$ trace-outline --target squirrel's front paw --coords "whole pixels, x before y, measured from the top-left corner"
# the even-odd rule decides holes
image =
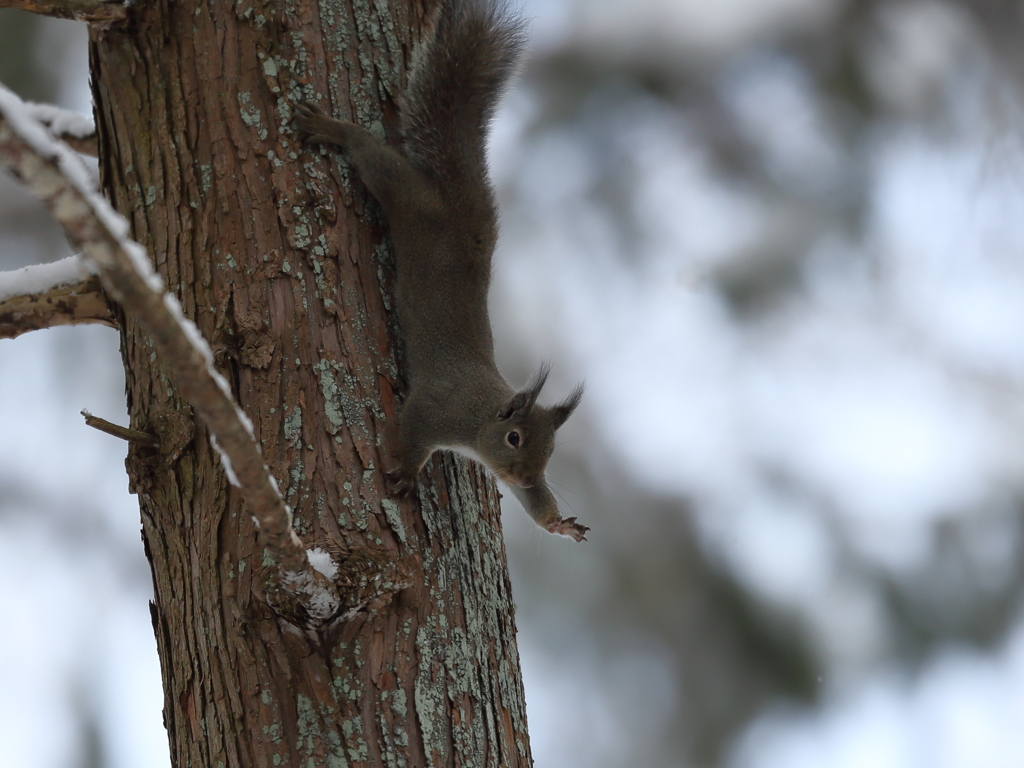
[[[336,122],[322,111],[318,106],[304,102],[295,105],[296,125],[300,132],[305,134],[304,143],[321,143],[330,141],[329,130],[331,124]]]
[[[578,542],[586,541],[586,535],[590,528],[576,522],[576,517],[568,517],[570,518],[561,519],[548,524],[545,529],[550,533],[568,536]]]
[[[385,477],[388,484],[388,489],[391,496],[406,497],[410,496],[415,489],[417,484],[417,480],[415,476],[411,476],[400,467],[385,472]]]

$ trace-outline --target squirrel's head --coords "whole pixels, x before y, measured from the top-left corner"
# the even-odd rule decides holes
[[[482,458],[498,478],[511,485],[526,488],[534,487],[543,481],[546,465],[553,450],[555,433],[578,406],[583,394],[583,384],[577,386],[565,401],[551,407],[537,405],[536,401],[549,373],[548,365],[544,365],[526,388],[514,394],[482,428],[478,447]]]

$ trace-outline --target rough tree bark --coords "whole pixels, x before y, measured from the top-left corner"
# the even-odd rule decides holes
[[[160,653],[172,763],[177,766],[523,766],[531,763],[497,492],[479,468],[453,456],[435,457],[415,503],[388,500],[384,483],[400,385],[390,291],[392,268],[382,215],[342,160],[302,148],[291,125],[291,105],[304,97],[396,139],[396,98],[403,86],[414,39],[422,32],[430,8],[417,0],[202,3],[164,1],[131,5],[126,23],[91,32],[91,63],[103,188],[215,351],[217,363],[247,414],[306,545],[337,552],[368,543],[384,547],[413,571],[415,584],[392,600],[316,634],[280,620],[266,603],[263,580],[269,566],[248,513],[199,425],[169,382],[150,344],[131,317],[119,317],[131,426],[159,438],[159,450],[132,443],[126,463],[132,488],[139,496],[146,549],[156,587],[152,615]]]

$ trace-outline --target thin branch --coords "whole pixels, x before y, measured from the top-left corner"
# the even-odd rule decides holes
[[[85,418],[86,425],[110,435],[121,439],[155,448],[159,447],[159,442],[157,438],[145,432],[124,427],[92,415],[91,413],[83,409],[80,414]]]
[[[237,486],[258,525],[262,541],[276,565],[277,606],[284,597],[288,603],[285,613],[309,627],[319,627],[353,608],[345,598],[356,593],[346,588],[340,593],[337,585],[312,567],[302,543],[291,525],[291,512],[283,500],[254,439],[250,421],[233,400],[228,383],[214,368],[212,352],[193,323],[183,316],[176,298],[165,291],[143,248],[127,237],[128,224],[91,185],[91,179],[77,156],[27,115],[20,99],[0,85],[0,162],[43,202],[64,229],[70,241],[97,271],[105,291],[144,326],[177,388],[206,425],[232,484]],[[407,584],[390,583],[377,590],[377,596],[393,593]],[[399,577],[387,578],[394,569],[387,569],[373,581],[405,581]]]
[[[116,328],[117,322],[97,277],[91,277],[69,285],[61,285],[40,292],[19,294],[0,299],[0,338],[14,338],[26,332],[63,325],[98,324]],[[51,265],[37,265],[25,269],[34,269]],[[0,282],[5,275],[10,273],[0,273]]]
[[[83,155],[95,158],[98,157],[98,141],[95,134],[83,137],[77,137],[68,135],[60,136],[58,133],[58,137],[65,141],[71,149]]]
[[[124,4],[115,0],[0,0],[0,8],[12,8],[52,17],[86,22],[105,26],[126,19],[128,10]]]
[[[46,126],[52,135],[62,140],[78,153],[92,157],[98,157],[98,143],[94,123],[92,119],[83,114],[48,104],[26,102],[27,111],[29,115]],[[0,0],[1,6],[5,0]]]

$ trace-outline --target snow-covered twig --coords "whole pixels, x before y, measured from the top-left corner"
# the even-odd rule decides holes
[[[71,257],[60,262],[38,265],[0,274],[0,338],[14,338],[26,332],[63,325],[98,324],[117,327],[115,318],[97,277],[80,279],[48,281],[55,275],[52,268],[78,257]],[[23,290],[34,283],[44,283],[39,289]]]
[[[164,291],[162,281],[153,270],[144,248],[128,238],[128,222],[96,191],[82,162],[69,148],[53,138],[27,113],[23,101],[0,85],[0,165],[10,171],[44,203],[64,229],[70,241],[98,273],[106,292],[143,325],[153,341],[162,361],[178,389],[206,425],[258,525],[263,542],[277,565],[279,595],[293,603],[291,612],[302,617],[306,626],[319,626],[346,609],[336,586],[311,566],[302,543],[293,530],[290,513],[260,453],[249,420],[233,400],[228,383],[214,368],[212,352],[193,323],[183,316],[175,298]]]
[[[71,286],[82,282],[93,274],[78,256],[71,256],[55,262],[33,265],[5,272],[0,272],[0,303],[13,296],[43,293],[52,289]]]
[[[108,25],[127,18],[126,4],[117,0],[0,0],[0,7],[14,8],[42,15],[103,25]]]
[[[48,104],[26,102],[26,110],[31,117],[45,125],[54,136],[61,139],[78,153],[94,157],[98,154],[94,121],[85,115]]]

